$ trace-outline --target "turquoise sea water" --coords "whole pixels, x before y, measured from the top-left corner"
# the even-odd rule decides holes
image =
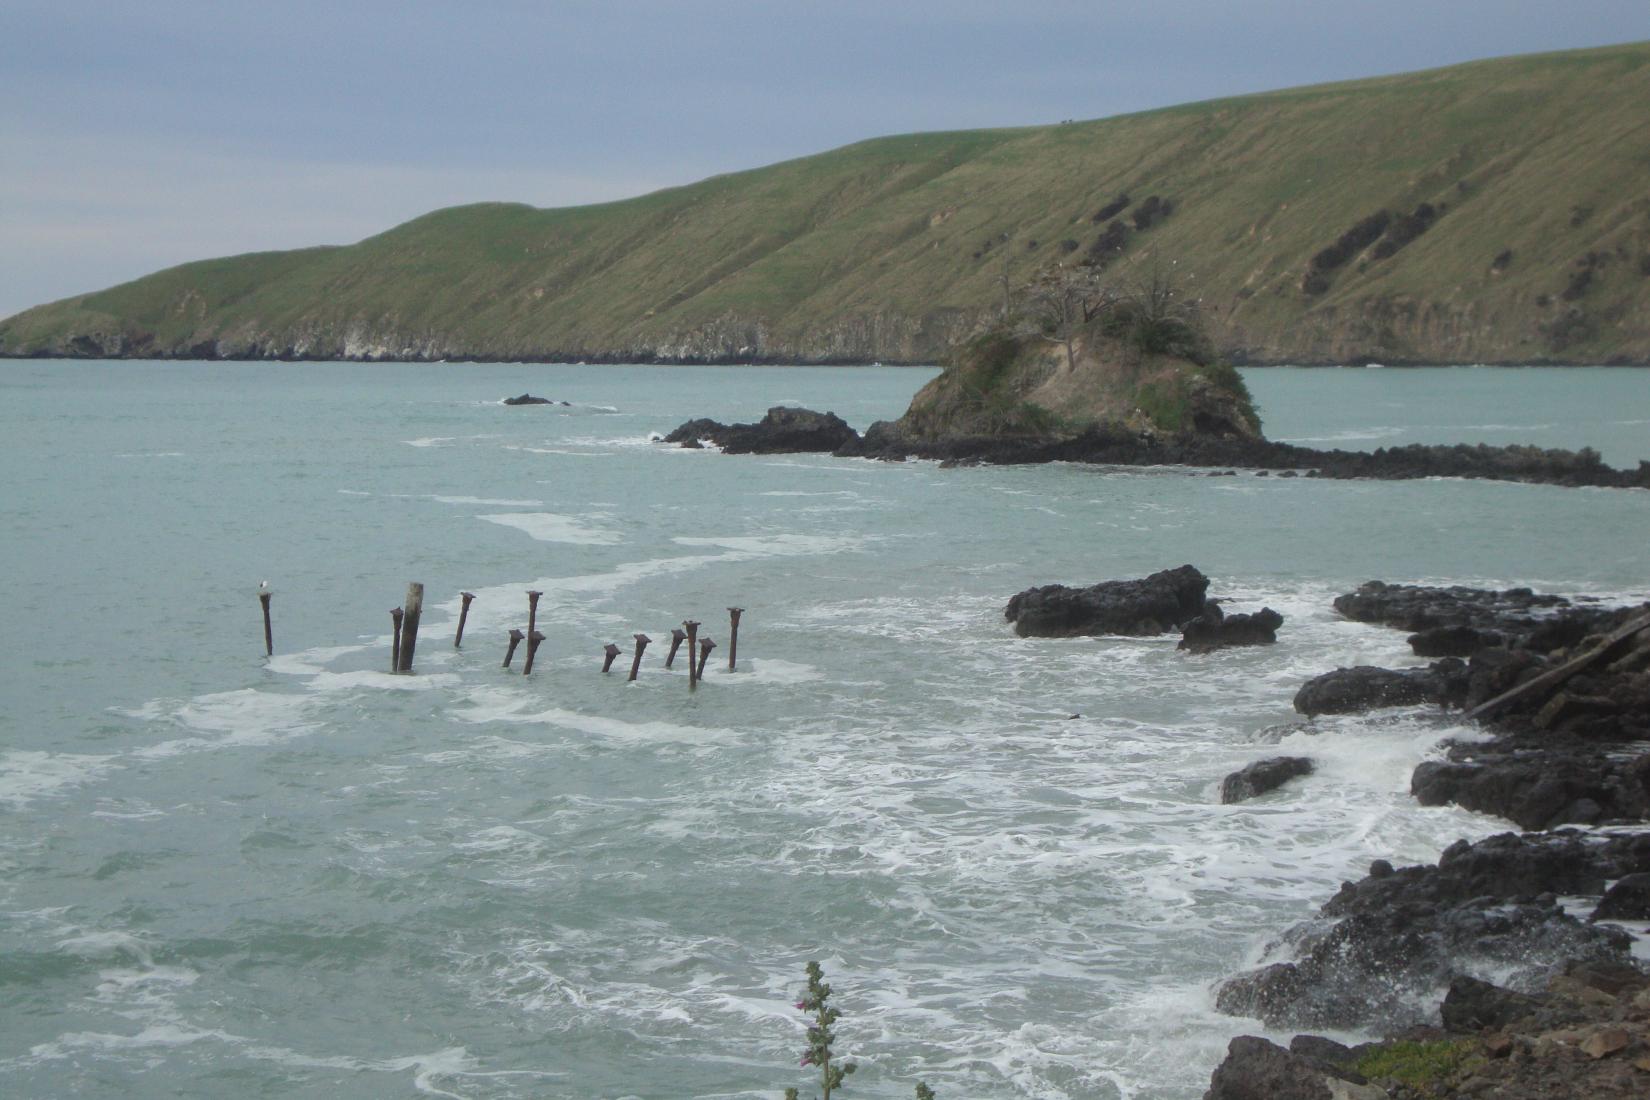
[[[833,409],[857,427],[898,414],[931,371],[880,369],[9,363],[0,369],[0,608],[0,1093],[8,1096],[771,1097],[800,1085],[802,965],[820,958],[843,1011],[839,1047],[862,1065],[846,1096],[897,1097],[925,1078],[942,1097],[1196,1098],[1230,1038],[1260,1025],[1214,1014],[1209,990],[1376,857],[1417,862],[1499,823],[1407,799],[1408,773],[1453,727],[1419,710],[1295,727],[1289,700],[1304,678],[1341,664],[1411,664],[1402,634],[1337,621],[1328,601],[1366,579],[1510,585],[1619,599],[1649,598],[1650,493],[1454,481],[1338,482],[1061,466],[954,470],[813,456],[734,457],[649,442],[691,416],[752,420],[777,402]],[[1650,375],[1628,371],[1246,371],[1272,437],[1343,447],[1477,440],[1595,447],[1618,466],[1650,457]],[[1000,615],[1009,594],[1033,584],[1133,576],[1189,561],[1235,611],[1270,605],[1287,616],[1277,647],[1190,658],[1165,639],[1016,640]],[[1218,805],[1222,775],[1278,751],[1315,756],[1319,773],[1251,804]],[[428,585],[415,676],[389,675],[390,616],[411,579]],[[671,627],[692,616],[718,644],[699,692],[661,662]],[[540,589],[543,643],[532,678],[500,668],[506,631],[526,623],[526,589]],[[275,658],[264,658],[256,589],[273,586]],[[727,605],[743,605],[738,670],[726,671]],[[654,638],[635,685],[623,680],[635,631]],[[461,651],[451,645],[461,588],[477,593]],[[526,389],[571,404],[507,409],[498,400]],[[626,649],[612,676],[598,672],[606,642]]]

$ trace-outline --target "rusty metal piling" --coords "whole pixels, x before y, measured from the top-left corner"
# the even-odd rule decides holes
[[[711,652],[717,644],[711,639],[707,637],[699,641],[699,657],[696,678],[702,680],[704,675],[704,670]]]
[[[682,628],[673,628],[671,646],[664,665],[667,669],[671,668],[675,657],[681,645],[687,637],[687,633]]]
[[[514,654],[518,646],[525,636],[524,632],[517,628],[512,628],[509,633],[509,642],[506,654],[503,661],[502,667],[509,668]]]
[[[540,632],[534,630],[527,635],[527,651],[523,671],[524,676],[531,674],[536,653],[545,636]]]
[[[738,632],[741,616],[744,609],[739,607],[729,607],[730,621],[730,635],[728,661],[728,672],[736,671],[736,661]]]
[[[392,656],[391,667],[392,673],[400,670],[401,645],[402,641],[404,610],[400,607],[391,607],[390,612],[393,624]]]
[[[602,671],[604,674],[609,672],[615,660],[621,651],[617,644],[609,643],[605,645],[604,654],[604,659],[602,667]]]
[[[637,679],[644,650],[651,641],[649,637],[642,633],[634,634],[635,650],[628,680],[633,682]]]
[[[460,617],[458,623],[453,644],[455,648],[460,648],[466,621],[471,602],[475,598],[473,593],[465,591],[460,593],[462,601]]]
[[[696,690],[698,679],[698,663],[695,659],[696,649],[696,635],[700,623],[695,620],[688,620],[683,623],[688,650],[688,663],[690,691]]]

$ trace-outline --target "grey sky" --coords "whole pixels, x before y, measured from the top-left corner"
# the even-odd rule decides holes
[[[1429,67],[1473,58],[1650,39],[1650,5],[1641,0],[1386,0],[1382,3],[1180,0],[1017,0],[835,0],[831,3],[671,0],[328,0],[6,0],[0,8],[0,317],[50,299],[110,285],[183,260],[245,251],[353,241],[440,206],[499,198],[551,206],[618,198],[889,133],[1086,119],[1222,95]]]

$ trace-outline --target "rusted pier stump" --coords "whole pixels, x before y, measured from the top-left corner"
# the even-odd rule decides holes
[[[649,637],[641,632],[634,635],[635,649],[628,680],[633,682],[637,679],[644,650],[651,641]]]
[[[537,590],[529,590],[527,594],[529,605],[529,620],[527,633],[530,639],[536,628],[536,611],[542,592]]]
[[[709,637],[699,640],[699,657],[696,678],[703,680],[704,671],[710,653],[715,647],[716,643]]]
[[[743,609],[738,607],[729,607],[730,621],[730,636],[728,660],[728,672],[736,671],[736,663],[738,630]]]
[[[460,648],[468,612],[472,601],[475,597],[473,593],[465,591],[460,593],[462,601],[460,617],[455,634],[454,643],[454,648]]]
[[[390,612],[392,617],[393,627],[392,654],[391,671],[395,672],[400,670],[400,662],[404,612],[401,607],[391,607]]]
[[[695,658],[697,645],[696,640],[697,631],[700,624],[697,620],[688,620],[683,623],[688,649],[688,663],[690,690],[696,690],[698,679],[698,663]]]
[[[512,628],[509,633],[509,643],[502,667],[509,668],[514,654],[518,646],[525,636],[524,632],[517,628]]]
[[[687,637],[687,633],[682,628],[673,628],[671,646],[664,665],[667,669],[671,668],[675,657],[681,645]]]
[[[524,663],[523,676],[531,675],[536,653],[545,636],[540,632],[534,630],[527,635],[527,653]]]
[[[621,650],[616,644],[609,643],[605,646],[604,653],[604,659],[602,667],[602,671],[604,674],[609,672],[611,667]]]
[[[266,644],[266,657],[272,657],[272,633],[270,604],[272,593],[267,586],[267,582],[260,582],[259,598],[262,610],[264,636]]]
[[[413,670],[413,666],[424,591],[424,584],[412,581],[408,586],[404,607],[401,642],[398,663],[398,671],[409,673]]]

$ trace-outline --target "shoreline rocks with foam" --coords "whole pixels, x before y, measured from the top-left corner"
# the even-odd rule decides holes
[[[1295,956],[1225,980],[1217,991],[1217,1008],[1278,1027],[1397,1027],[1397,1036],[1326,1060],[1321,1053],[1338,1045],[1316,1036],[1297,1036],[1289,1051],[1252,1036],[1238,1038],[1213,1076],[1206,1100],[1292,1095],[1382,1097],[1491,1095],[1546,1100],[1579,1095],[1627,1098],[1650,1094],[1650,978],[1631,956],[1632,935],[1603,921],[1650,917],[1650,833],[1561,829],[1452,844],[1434,865],[1396,869],[1378,859],[1364,880],[1345,884],[1314,919],[1287,930],[1276,945]],[[1570,824],[1638,826],[1650,819],[1650,606],[1600,608],[1516,588],[1505,592],[1370,584],[1334,601],[1346,617],[1418,632],[1409,640],[1416,655],[1430,655],[1443,635],[1468,652],[1401,675],[1378,669],[1341,670],[1302,689],[1363,688],[1357,709],[1413,703],[1411,679],[1448,684],[1424,701],[1475,708],[1492,739],[1450,744],[1445,761],[1426,761],[1415,769],[1411,790],[1424,805],[1452,803],[1539,830]],[[1568,912],[1564,899],[1597,898],[1582,917]],[[1395,692],[1379,674],[1400,675]]]

